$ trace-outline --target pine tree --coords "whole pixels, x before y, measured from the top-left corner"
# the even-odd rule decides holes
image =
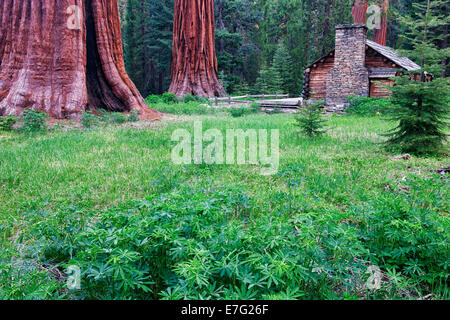
[[[398,149],[402,151],[417,154],[424,154],[435,153],[442,149],[446,136],[446,130],[448,126],[449,98],[449,83],[448,78],[435,78],[430,82],[430,75],[439,76],[442,69],[442,58],[448,56],[448,49],[440,49],[436,44],[442,36],[435,31],[446,22],[446,18],[439,12],[444,2],[428,0],[424,3],[413,3],[416,13],[415,17],[409,16],[399,18],[408,31],[404,36],[414,49],[405,51],[421,65],[420,76],[420,81],[416,81],[417,75],[410,75],[398,78],[395,85],[392,89],[392,102],[394,106],[391,112],[390,120],[398,122],[398,126],[388,134],[387,146],[392,149]]]
[[[403,16],[397,14],[398,20],[407,31],[399,36],[412,50],[401,50],[402,53],[416,61],[422,68],[422,81],[424,81],[424,71],[439,77],[443,67],[442,62],[443,58],[450,58],[450,48],[441,48],[439,44],[446,35],[442,33],[441,27],[448,25],[449,18],[442,9],[448,1],[436,0],[427,0],[423,2],[412,3],[413,14]]]
[[[145,78],[146,71],[144,66],[146,61],[144,54],[143,33],[143,23],[145,14],[143,11],[143,3],[138,0],[128,0],[127,2],[126,23],[124,28],[126,37],[125,48],[125,60],[126,68],[131,78],[134,82],[136,86],[141,92],[145,91]]]
[[[229,92],[229,88],[230,84],[227,76],[223,70],[221,70],[218,75],[218,78],[220,83],[226,92]]]
[[[148,57],[153,72],[149,80],[149,92],[161,94],[168,90],[170,83],[170,65],[172,57],[173,20],[173,14],[174,0],[159,0],[161,1],[146,0],[146,7],[149,17],[146,22],[146,32],[144,42],[146,46]]]
[[[254,86],[253,91],[256,94],[277,94],[281,93],[281,77],[276,68],[272,67],[274,66],[269,67],[265,64],[261,69],[258,77]]]
[[[296,118],[297,124],[303,133],[309,137],[312,138],[323,135],[327,131],[324,129],[326,121],[323,117],[322,114],[323,101],[319,101],[313,104],[307,104],[303,106],[298,108],[298,114]]]
[[[293,77],[293,69],[292,60],[288,50],[284,43],[280,42],[274,56],[273,61],[273,67],[278,73],[280,77],[281,83],[281,93],[288,93],[294,95],[296,94],[295,90],[296,88]]]
[[[123,23],[125,32],[124,43],[126,68],[139,90],[145,95],[152,93],[156,93],[160,94],[164,92],[168,89],[170,82],[170,64],[172,56],[173,8],[174,0],[163,0],[159,1],[147,0],[127,0],[125,21]]]
[[[246,81],[243,78],[239,83],[237,86],[236,84],[233,94],[240,96],[241,95],[246,95],[250,93],[250,88]]]
[[[269,68],[269,71],[267,75],[268,79],[269,91],[270,94],[281,94],[282,92],[281,86],[282,82],[282,80],[280,75],[277,69],[273,66]]]
[[[266,65],[263,65],[260,70],[254,86],[253,85],[252,92],[253,94],[257,94],[268,93],[268,89],[269,87],[267,81],[267,77],[268,69]]]
[[[443,143],[446,139],[446,134],[445,132],[448,127],[449,94],[449,88],[448,81],[442,81],[445,79],[436,79],[430,82],[422,82],[410,80],[408,77],[402,77],[396,81],[396,86],[393,88],[391,100],[394,106],[391,112],[390,119],[399,123],[397,127],[387,135],[390,139],[387,142],[389,149],[398,149],[404,152],[416,154],[423,154],[436,153],[443,147]]]

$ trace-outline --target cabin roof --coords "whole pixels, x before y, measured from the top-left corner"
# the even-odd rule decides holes
[[[420,66],[415,63],[407,57],[403,57],[398,53],[392,49],[369,40],[367,40],[366,45],[383,56],[388,59],[395,63],[402,68],[408,71],[420,70]],[[319,58],[309,65],[308,65],[307,69],[318,63],[323,59],[327,57],[331,53],[335,51],[334,49],[327,54]]]
[[[420,66],[415,63],[409,59],[410,58],[400,56],[397,52],[385,46],[379,44],[375,42],[368,40],[367,40],[366,44],[371,48],[390,60],[394,62],[401,67],[409,71],[419,70]]]

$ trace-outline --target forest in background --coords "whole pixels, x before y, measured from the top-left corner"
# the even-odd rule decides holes
[[[288,93],[293,96],[299,96],[302,89],[303,71],[308,64],[329,51],[334,47],[334,29],[337,24],[354,22],[351,13],[354,0],[215,0],[216,47],[220,79],[227,93],[235,95],[250,93]],[[166,91],[170,84],[170,69],[172,56],[173,0],[119,0],[120,4],[126,67],[130,76],[144,96],[151,94],[160,94]],[[387,46],[397,49],[402,48],[407,49],[408,43],[404,43],[399,36],[404,31],[395,17],[395,11],[401,15],[412,14],[412,2],[424,2],[411,0],[391,0],[388,15],[388,23]]]

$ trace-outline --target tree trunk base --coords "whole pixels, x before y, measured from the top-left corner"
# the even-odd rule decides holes
[[[176,0],[174,14],[173,49],[173,53],[171,77],[171,85],[169,91],[181,97],[190,94],[203,97],[216,96],[225,96],[226,93],[218,79],[218,71],[215,47],[214,12],[214,0]]]
[[[176,78],[172,80],[171,85],[169,91],[175,94],[180,97],[183,97],[188,94],[201,97],[209,97],[213,96],[222,97],[226,96],[226,93],[218,79],[216,73],[208,72],[204,71],[200,72],[196,71],[197,72],[193,72],[193,77],[190,73],[192,72],[183,72],[177,73]]]
[[[136,110],[147,119],[156,119],[160,117],[160,113],[150,109],[126,73],[123,58],[118,5],[117,1],[91,0],[42,0],[38,1],[2,0],[0,16],[0,115],[19,115],[27,108],[44,111],[54,118],[80,119],[82,112],[95,109],[104,109],[108,111],[122,112]]]

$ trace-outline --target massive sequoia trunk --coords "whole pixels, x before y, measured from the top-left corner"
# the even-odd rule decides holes
[[[144,100],[126,73],[124,65],[117,0],[0,0],[0,115],[20,114],[26,107],[44,111],[56,118],[78,118],[83,111],[101,108],[111,111],[124,111],[137,110],[146,118],[157,118],[160,114],[147,108]]]
[[[354,6],[353,6],[352,10],[352,14],[354,19],[354,23],[359,24],[365,24],[366,22],[366,15],[368,7],[368,0],[355,0]]]
[[[387,17],[387,12],[389,5],[389,0],[378,0],[374,3],[379,6],[381,10],[381,15],[380,20],[381,18],[380,28],[375,28],[373,31],[373,41],[378,43],[384,46],[386,45],[387,25],[388,15]],[[354,23],[366,23],[367,17],[367,11],[369,7],[369,0],[355,0],[355,2],[352,10],[352,14],[354,19]]]
[[[191,94],[199,96],[224,96],[225,92],[218,78],[217,60],[215,50],[214,7],[214,0],[175,0],[173,44],[173,55],[171,76],[172,80],[169,91],[174,93],[178,96],[183,96],[187,94]]]
[[[387,29],[387,23],[388,17],[387,13],[389,5],[389,0],[378,0],[378,4],[381,8],[382,12],[381,13],[381,21],[380,28],[375,29],[373,35],[373,41],[378,43],[382,45],[386,45]]]

